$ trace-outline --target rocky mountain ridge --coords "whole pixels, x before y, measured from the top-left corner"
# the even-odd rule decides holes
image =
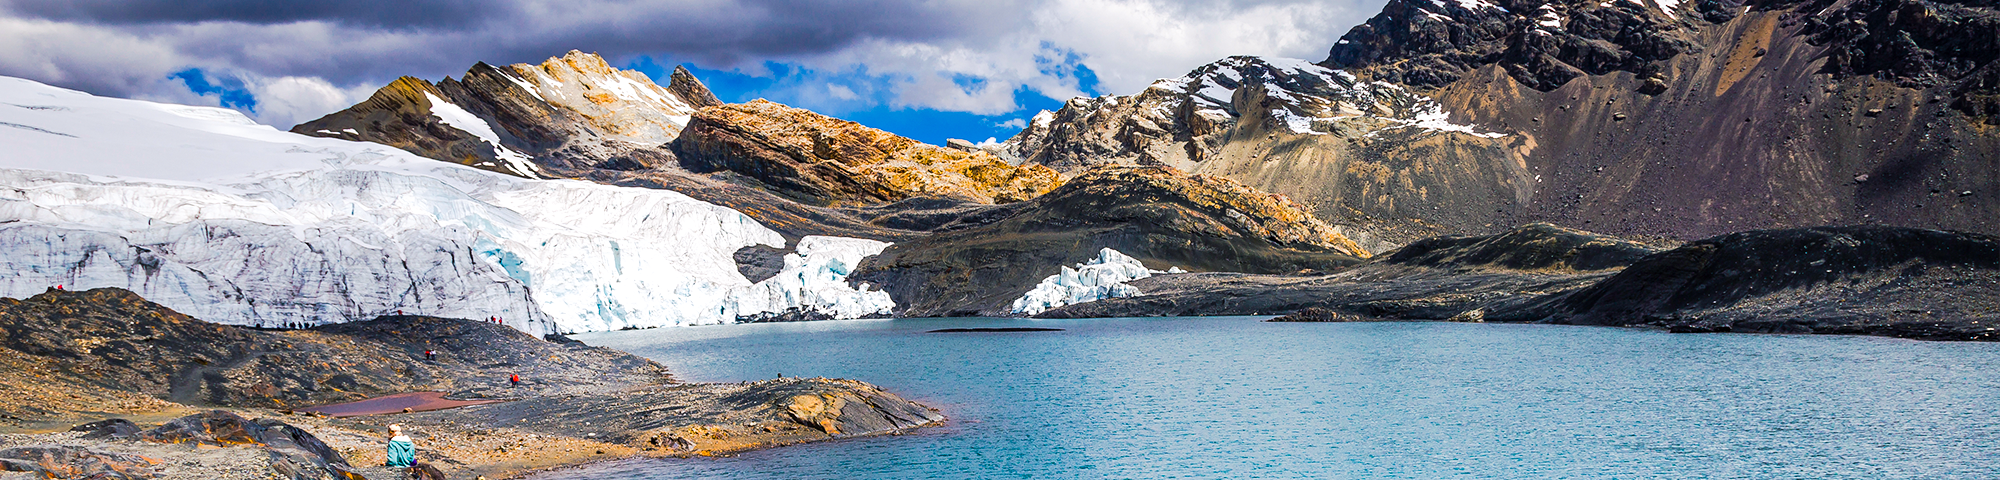
[[[1015,202],[1034,198],[1061,184],[1057,174],[1044,166],[1011,166],[991,154],[933,146],[851,122],[763,100],[721,105],[699,110],[674,147],[684,166],[698,173],[729,171],[745,175],[808,203],[878,205],[917,197],[942,198],[986,204]]]
[[[882,286],[897,302],[899,316],[1008,316],[1013,302],[1046,276],[1058,273],[1064,266],[1093,258],[1107,247],[1126,254],[1157,270],[1242,271],[1261,273],[1292,273],[1304,270],[1329,270],[1357,263],[1369,253],[1282,196],[1263,193],[1226,179],[1185,173],[1167,167],[1104,167],[1089,170],[1049,194],[941,226],[936,234],[891,246],[879,256],[866,259],[852,278]]]
[[[1192,172],[1224,176],[1296,199],[1361,242],[1382,251],[1428,236],[1495,233],[1520,223],[1549,222],[1619,235],[1692,239],[1749,229],[1859,223],[1998,232],[2000,167],[1987,160],[2000,148],[2000,136],[1987,126],[2000,40],[1990,27],[2000,16],[1991,6],[1965,2],[1493,1],[1395,0],[1374,18],[1346,33],[1318,65],[1360,84],[1384,83],[1438,103],[1440,119],[1496,138],[1297,135],[1271,118],[1239,117],[1230,134],[1217,133],[1209,123],[1175,119],[1159,98],[1181,98],[1157,86],[1127,98],[1074,100],[1060,112],[1040,117],[1009,144],[1031,147],[1018,155],[1033,163],[1039,151],[1078,152],[1119,161],[1165,158]],[[1337,103],[1345,97],[1298,88],[1284,77],[1243,75],[1241,83]],[[1151,139],[1176,139],[1206,155],[1137,154],[1158,151]],[[1241,101],[1259,88],[1239,88],[1230,95],[1242,112]]]

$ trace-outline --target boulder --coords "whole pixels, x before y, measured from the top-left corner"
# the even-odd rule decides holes
[[[159,460],[137,455],[93,451],[82,447],[45,445],[8,448],[0,451],[0,470],[35,473],[47,478],[121,480],[155,478],[155,467],[159,464]]]
[[[78,425],[71,428],[71,432],[86,432],[83,438],[88,439],[117,438],[125,438],[133,436],[141,431],[139,427],[129,420],[115,418]]]

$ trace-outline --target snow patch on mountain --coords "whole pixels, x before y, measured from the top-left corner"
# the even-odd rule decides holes
[[[798,263],[770,281],[754,284],[737,272],[732,253],[748,245],[784,246],[783,237],[741,213],[664,190],[618,187],[568,180],[527,180],[423,158],[383,145],[302,136],[228,118],[233,111],[97,97],[18,79],[0,77],[0,122],[69,133],[61,137],[20,128],[0,130],[0,237],[0,295],[21,298],[58,284],[73,288],[120,287],[206,321],[269,327],[296,327],[367,319],[396,311],[461,318],[502,317],[511,326],[536,334],[674,325],[725,323],[767,312],[804,308],[847,319],[886,311],[887,294],[845,286],[845,272],[886,245],[868,240],[810,237],[798,247]],[[483,122],[462,117],[450,119],[472,134]]]
[[[474,135],[492,146],[495,156],[503,161],[508,169],[522,176],[530,178],[545,178],[529,157],[504,146],[490,124],[461,107],[443,100],[428,92],[424,92],[426,97],[431,106],[431,112],[438,117],[443,124]]]
[[[1183,273],[1176,267],[1164,272],[1149,270],[1139,261],[1110,248],[1103,248],[1097,257],[1088,262],[1077,264],[1075,268],[1064,266],[1060,273],[1047,277],[1032,289],[1012,303],[1012,312],[1017,315],[1032,316],[1057,307],[1105,299],[1137,296],[1141,293],[1137,288],[1123,283],[1164,273]]]

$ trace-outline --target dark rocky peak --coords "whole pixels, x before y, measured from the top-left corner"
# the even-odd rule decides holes
[[[1579,76],[1625,71],[1644,77],[1656,76],[1663,66],[1659,62],[1679,54],[1700,50],[1693,28],[1733,18],[1741,4],[1709,0],[1688,3],[1675,0],[1552,1],[1518,0],[1392,0],[1379,15],[1349,31],[1332,47],[1322,66],[1352,70],[1364,78],[1420,87],[1439,87],[1453,83],[1481,65],[1499,64],[1518,81],[1541,91],[1550,91]]]
[[[1822,71],[1839,77],[1868,76],[1891,81],[1902,87],[1922,89],[1940,87],[1952,100],[1953,108],[1991,124],[2000,124],[2000,67],[1993,61],[2000,56],[2000,12],[1991,1],[1871,0],[1848,1],[1817,0],[1803,3],[1793,11],[1811,43],[1827,47]],[[1771,9],[1782,3],[1759,6]]]
[[[701,82],[683,66],[677,64],[671,75],[667,90],[689,105],[697,109],[722,105],[723,103]]]

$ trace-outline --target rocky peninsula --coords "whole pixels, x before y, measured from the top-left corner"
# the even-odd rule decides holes
[[[730,384],[693,384],[674,381],[665,367],[651,360],[558,337],[536,338],[495,322],[399,315],[303,330],[261,330],[208,323],[174,312],[124,290],[108,288],[73,292],[53,290],[27,299],[0,299],[0,378],[17,399],[0,405],[0,471],[30,472],[58,478],[403,478],[401,469],[385,469],[382,446],[388,424],[402,424],[418,446],[418,460],[446,478],[505,477],[546,468],[621,457],[714,455],[819,440],[900,432],[943,422],[941,413],[857,380],[792,378]],[[451,409],[340,418],[309,412],[311,406],[429,390],[446,399],[496,401]],[[507,378],[518,373],[523,382],[512,387]]]

